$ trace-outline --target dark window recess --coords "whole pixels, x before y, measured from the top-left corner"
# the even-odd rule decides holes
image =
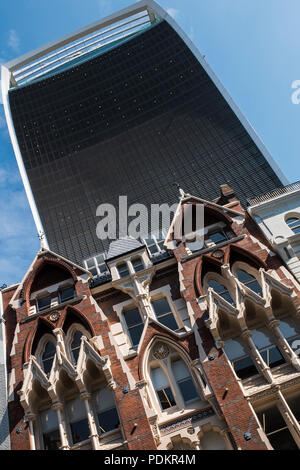
[[[72,299],[75,297],[75,290],[73,286],[72,287],[64,288],[66,289],[61,289],[59,292],[60,303],[62,303]]]
[[[56,348],[54,344],[50,341],[46,344],[42,358],[43,368],[46,375],[49,375],[51,371],[52,367],[52,366],[56,352]]]
[[[117,267],[120,278],[123,278],[129,275],[129,270],[127,264],[128,263],[123,263],[117,266]]]
[[[266,434],[274,450],[297,450],[298,448],[283,418],[277,407],[274,405],[266,410],[258,412],[257,411],[257,415],[262,427]]]
[[[159,390],[157,390],[157,395],[162,408],[164,410],[176,405],[175,398],[174,400],[173,394],[170,388],[171,387],[166,387]]]
[[[80,330],[76,331],[73,337],[71,345],[71,349],[74,362],[75,362],[76,365],[78,360],[80,350],[81,342],[81,338],[83,335],[83,334]]]
[[[79,421],[78,422],[70,423],[71,432],[72,436],[72,440],[73,444],[84,441],[88,439],[90,434],[90,431],[87,418]]]
[[[138,345],[144,328],[144,324],[140,313],[138,309],[136,308],[134,309],[128,310],[124,312],[124,317],[127,327],[128,331],[131,341],[133,347]]]
[[[98,420],[101,433],[105,433],[111,431],[119,427],[120,422],[119,421],[119,417],[116,408],[111,408],[113,409],[106,410],[100,413],[98,413]]]
[[[59,450],[61,443],[59,430],[54,430],[43,434],[44,450]]]
[[[152,301],[152,304],[157,320],[164,325],[173,330],[177,330],[178,326],[171,309],[168,301],[164,296],[163,298],[155,300]]]
[[[138,272],[144,269],[144,266],[141,258],[137,258],[133,260],[132,261],[132,265],[134,269],[135,272]]]
[[[51,296],[49,295],[37,299],[38,312],[39,311],[41,311],[45,309],[50,308],[51,304]]]
[[[252,357],[247,356],[243,358],[242,358],[232,361],[232,364],[236,373],[238,377],[244,380],[258,373],[257,369],[254,364],[251,358]]]

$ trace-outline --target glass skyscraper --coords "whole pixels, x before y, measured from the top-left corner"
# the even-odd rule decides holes
[[[7,120],[14,149],[38,230],[45,232],[49,248],[67,258],[81,263],[86,258],[107,248],[107,244],[96,237],[96,207],[102,203],[110,203],[117,207],[119,195],[128,195],[128,204],[175,203],[178,199],[178,183],[186,192],[210,200],[219,196],[219,185],[229,182],[243,203],[249,198],[281,186],[287,182],[261,141],[190,40],[160,6],[150,0],[137,3],[120,12],[62,39],[4,65],[2,69],[2,90]]]

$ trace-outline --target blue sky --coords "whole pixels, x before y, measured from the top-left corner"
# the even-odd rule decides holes
[[[256,130],[291,183],[300,179],[300,169],[298,155],[300,128],[300,106],[292,103],[292,82],[300,79],[300,43],[299,30],[300,4],[298,0],[213,0],[158,0],[159,4],[167,9],[194,42]],[[0,1],[0,64],[86,25],[131,4],[132,0],[19,0],[12,2]],[[13,153],[5,123],[3,107],[0,102],[0,285],[20,282],[39,247],[39,242]]]

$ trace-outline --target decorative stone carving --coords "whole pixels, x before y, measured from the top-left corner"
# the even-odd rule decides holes
[[[153,348],[153,352],[152,353],[154,357],[155,358],[161,360],[159,359],[164,359],[169,356],[170,351],[168,346],[164,343],[159,343]]]
[[[60,318],[60,314],[57,312],[53,312],[49,317],[50,321],[55,322]]]

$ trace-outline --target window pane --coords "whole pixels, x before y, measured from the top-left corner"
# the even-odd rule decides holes
[[[88,421],[87,419],[84,419],[77,422],[73,423],[70,424],[71,431],[73,444],[86,440],[89,438],[90,432],[89,428]]]
[[[176,321],[173,315],[173,313],[170,314],[162,317],[159,317],[158,319],[160,323],[161,323],[172,330],[177,330],[178,328],[177,322]]]
[[[219,231],[211,234],[208,234],[208,238],[216,244],[220,243],[227,240],[227,238],[224,232],[223,231]]]
[[[297,335],[298,334],[296,330],[295,323],[291,317],[290,319],[286,319],[282,320],[279,321],[279,328],[285,338],[289,338]]]
[[[38,310],[42,310],[50,307],[51,305],[51,296],[45,296],[45,297],[37,299],[38,309]]]
[[[253,276],[244,270],[240,269],[238,269],[237,274],[238,279],[243,283],[246,283],[250,281],[255,280],[254,276]]]
[[[189,372],[188,368],[185,363],[182,359],[177,360],[172,362],[172,368],[174,376],[177,382],[178,381],[187,378],[190,376],[190,372]]]
[[[164,372],[161,368],[162,367],[157,367],[151,370],[151,378],[153,385],[155,389],[162,388],[168,388],[169,386],[169,384],[166,376]]]
[[[235,339],[229,339],[225,341],[225,351],[228,358],[231,361],[240,357],[248,354],[247,351],[244,346],[239,340]]]
[[[124,263],[117,266],[117,267],[119,274],[119,275],[121,278],[125,277],[129,275],[129,271],[128,267],[126,263]]]
[[[276,346],[272,346],[272,347],[262,351],[260,351],[260,353],[262,357],[266,364],[270,366],[272,368],[280,365],[284,363],[285,363],[285,361],[281,353],[277,347]]]
[[[59,430],[53,430],[53,431],[46,433],[43,434],[43,438],[44,448],[46,450],[59,450],[59,448],[61,445],[60,435]]]
[[[54,410],[50,409],[40,413],[40,419],[42,430],[42,431],[46,432],[57,429],[58,427],[58,421],[57,414]]]
[[[144,266],[141,259],[139,258],[138,258],[132,261],[132,263],[133,267],[136,273],[137,272],[138,272],[144,269]]]
[[[252,338],[254,342],[258,349],[260,349],[267,346],[272,345],[273,341],[273,340],[270,336],[270,334],[267,329],[268,328],[262,327],[264,328],[250,330],[252,331]]]
[[[125,311],[124,313],[124,317],[127,325],[129,327],[142,323],[143,323],[139,310],[136,308],[134,309]]]
[[[114,395],[112,390],[111,390],[107,387],[105,387],[99,391],[97,395],[97,400],[98,410],[100,411],[113,408],[115,407]]]
[[[188,378],[178,383],[181,393],[185,402],[198,398],[198,394],[194,384],[191,378]]]
[[[102,433],[110,431],[119,427],[119,417],[116,408],[111,409],[98,414],[98,418],[100,429]]]
[[[74,287],[71,287],[64,289],[60,291],[60,301],[63,302],[64,302],[70,299],[73,299],[75,294]]]
[[[234,304],[234,300],[233,299],[229,292],[227,291],[228,292],[224,292],[218,295],[220,295],[225,300],[229,303],[233,305]]]
[[[144,325],[142,325],[144,324],[133,327],[132,326],[129,330],[130,338],[131,338],[132,346],[137,346],[139,343],[142,333],[143,333]]]
[[[233,364],[234,369],[237,375],[240,379],[244,380],[257,374],[258,372],[251,358],[251,357],[248,356],[241,359],[234,361]]]
[[[153,300],[152,303],[153,308],[156,315],[158,317],[166,313],[171,312],[171,309],[167,300],[165,297],[163,297],[157,300]]]
[[[171,389],[168,386],[167,388],[157,391],[157,393],[162,409],[164,410],[176,405]]]

